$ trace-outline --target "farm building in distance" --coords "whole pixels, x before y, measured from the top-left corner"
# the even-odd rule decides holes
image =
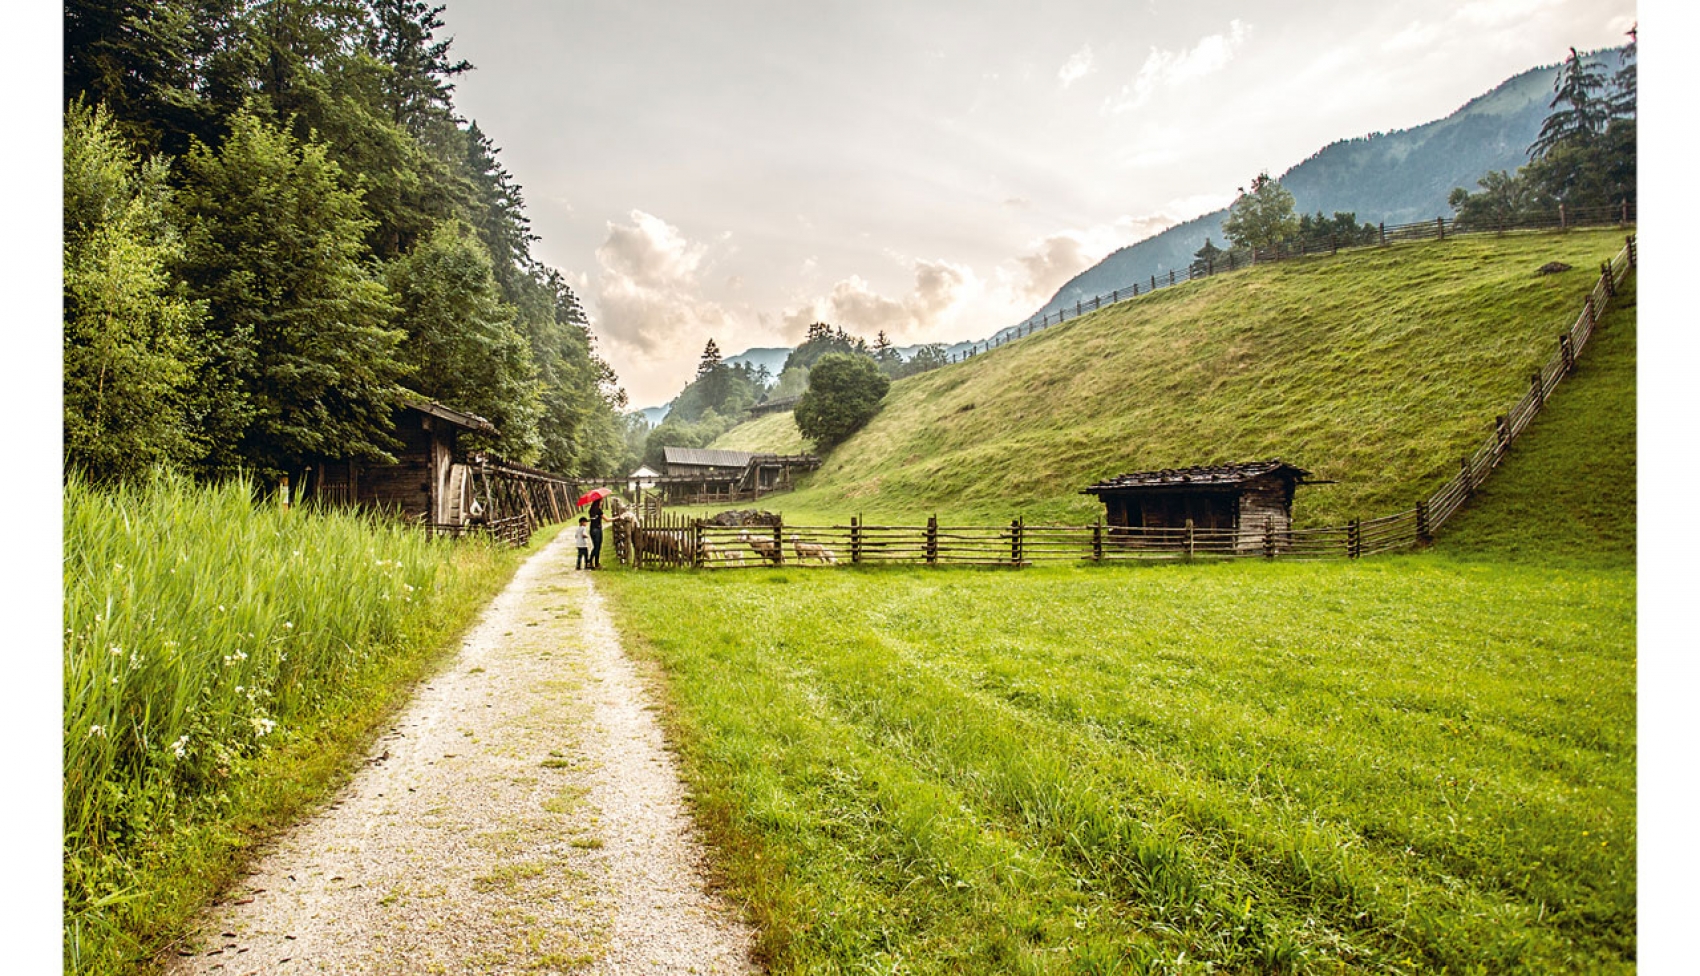
[[[1283,536],[1290,531],[1292,502],[1297,484],[1314,483],[1309,472],[1278,460],[1130,473],[1111,478],[1083,489],[1081,493],[1097,495],[1106,507],[1106,522],[1110,527],[1177,529],[1190,525],[1200,531],[1244,531],[1260,536],[1267,531]]]
[[[668,446],[664,450],[666,474],[655,479],[653,485],[668,501],[685,503],[731,501],[759,496],[791,487],[794,472],[818,469],[821,460],[816,456],[764,454],[740,451]]]

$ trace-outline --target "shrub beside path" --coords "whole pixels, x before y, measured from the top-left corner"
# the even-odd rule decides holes
[[[325,810],[281,839],[165,966],[170,974],[659,973],[752,973],[752,933],[705,884],[703,851],[694,838],[676,769],[647,696],[588,575],[570,569],[574,550],[565,534],[527,562],[470,633],[454,661],[424,687],[374,748],[363,768]]]

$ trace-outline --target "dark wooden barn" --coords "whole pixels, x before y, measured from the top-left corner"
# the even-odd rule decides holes
[[[496,428],[486,419],[432,402],[408,401],[395,411],[393,435],[402,445],[393,464],[354,460],[323,460],[307,469],[307,484],[299,486],[298,496],[329,504],[354,505],[390,511],[411,520],[443,525],[461,522],[469,505],[467,478],[455,472],[459,438],[466,433],[496,434]]]
[[[536,527],[575,515],[576,486],[567,478],[484,454],[467,455],[460,440],[470,433],[497,434],[489,420],[429,401],[405,401],[394,413],[392,436],[402,443],[393,463],[325,458],[308,466],[295,492],[298,499],[319,504],[362,507],[382,511],[454,536],[469,531],[486,531],[521,544]]]
[[[1241,532],[1260,539],[1267,530],[1284,536],[1291,528],[1292,503],[1296,486],[1311,482],[1310,472],[1277,460],[1128,473],[1085,487],[1081,493],[1097,495],[1106,507],[1106,523],[1113,527],[1161,529],[1180,529],[1190,524],[1196,531]]]

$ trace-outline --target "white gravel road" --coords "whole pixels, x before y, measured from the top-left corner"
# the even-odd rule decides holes
[[[167,966],[169,974],[749,973],[752,932],[705,886],[703,851],[692,834],[673,757],[666,749],[645,687],[626,656],[589,574],[571,570],[574,549],[565,535],[527,562],[467,637],[457,658],[419,693],[367,757],[364,768],[327,809],[282,838]]]

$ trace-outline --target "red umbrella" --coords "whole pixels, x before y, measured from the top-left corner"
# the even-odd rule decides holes
[[[578,499],[576,503],[578,507],[583,507],[592,502],[615,494],[611,489],[603,488],[595,488],[585,494]]]

